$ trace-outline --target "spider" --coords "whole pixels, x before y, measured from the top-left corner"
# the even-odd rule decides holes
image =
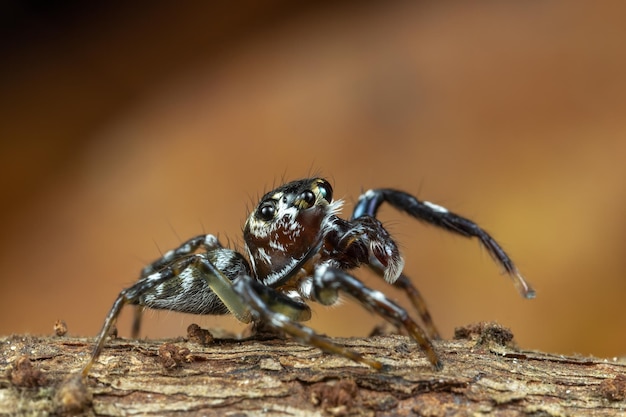
[[[310,301],[331,305],[338,301],[340,293],[346,293],[367,309],[378,314],[396,326],[404,329],[417,343],[434,368],[441,369],[443,365],[431,341],[440,337],[419,292],[403,272],[404,262],[394,241],[376,217],[379,207],[385,202],[417,219],[466,237],[476,237],[498,263],[506,270],[520,294],[527,298],[534,298],[534,292],[506,253],[490,235],[473,222],[431,202],[419,200],[410,194],[392,189],[376,189],[365,192],[359,199],[350,220],[337,217],[344,201],[333,199],[333,190],[329,182],[321,178],[309,178],[289,182],[265,194],[248,217],[243,229],[246,255],[221,245],[215,235],[207,234],[191,238],[144,268],[135,284],[121,291],[109,312],[98,336],[91,356],[81,373],[85,377],[101,353],[106,339],[123,307],[128,304],[137,306],[132,334],[137,337],[143,307],[206,315],[232,314],[241,322],[259,324],[330,353],[337,354],[379,370],[384,366],[380,362],[342,346],[301,324],[311,318]],[[379,291],[369,288],[349,271],[361,265],[368,266],[387,282],[405,291],[427,330],[422,329],[405,310]]]

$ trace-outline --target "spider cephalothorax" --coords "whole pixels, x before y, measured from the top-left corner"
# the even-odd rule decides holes
[[[404,264],[396,244],[376,216],[379,205],[386,202],[418,219],[466,237],[477,237],[497,262],[503,266],[521,294],[530,299],[535,295],[508,256],[492,237],[474,223],[438,205],[418,199],[401,191],[390,189],[369,190],[360,197],[350,221],[337,217],[343,201],[333,199],[333,189],[325,179],[313,178],[289,182],[264,195],[246,221],[243,232],[248,259],[238,252],[222,246],[214,235],[201,235],[188,240],[143,269],[139,280],[132,286],[122,291],[114,303],[99,335],[91,358],[81,372],[86,376],[103,348],[105,340],[124,305],[133,304],[139,306],[138,313],[145,307],[201,314],[232,314],[242,322],[262,323],[267,328],[290,335],[303,342],[368,365],[376,369],[382,369],[381,363],[334,343],[300,323],[311,318],[310,301],[328,305],[336,303],[340,292],[346,293],[364,306],[405,330],[419,345],[433,366],[440,368],[442,364],[431,342],[439,336],[420,294],[402,270]],[[389,283],[405,291],[426,327],[425,332],[405,310],[380,292],[369,288],[349,272],[360,265],[368,265]],[[134,337],[139,333],[140,314],[136,314],[133,329]]]
[[[266,285],[275,285],[313,248],[331,222],[335,212],[341,207],[341,201],[332,202],[332,187],[324,180],[319,179],[314,181],[308,180],[295,181],[282,186],[266,194],[255,209],[249,216],[244,227],[243,234],[252,267],[256,275]]]

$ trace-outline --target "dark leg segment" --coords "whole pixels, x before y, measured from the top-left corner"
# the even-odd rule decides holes
[[[315,273],[313,284],[313,291],[317,301],[325,305],[333,304],[337,299],[339,290],[343,291],[356,299],[366,308],[375,312],[396,326],[405,328],[409,334],[418,344],[429,360],[436,369],[442,369],[443,365],[428,337],[423,330],[408,314],[404,309],[387,298],[383,293],[369,288],[360,281],[343,270],[331,268],[321,268]]]
[[[243,298],[251,308],[251,313],[257,321],[264,321],[268,326],[276,329],[304,343],[318,348],[326,352],[340,355],[357,362],[365,364],[377,370],[381,370],[383,366],[380,362],[367,358],[356,352],[334,343],[328,339],[318,334],[312,329],[295,322],[294,318],[284,313],[294,310],[295,301],[272,289],[264,286],[249,276],[241,276],[234,284],[234,288]],[[273,310],[281,303],[291,306],[286,310],[280,312]],[[301,309],[308,310],[308,306],[302,302]],[[268,304],[268,299],[272,299],[273,309]]]
[[[139,305],[134,306],[133,313],[133,319],[131,329],[131,339],[137,339],[140,333],[144,307]]]
[[[426,303],[418,289],[413,284],[411,280],[403,272],[393,284],[397,288],[401,289],[408,297],[411,303],[418,313],[426,329],[428,336],[432,339],[437,340],[441,338],[428,309]],[[385,269],[374,259],[372,259],[369,265],[374,271],[382,277]]]
[[[525,298],[534,298],[535,292],[520,273],[508,255],[490,235],[473,222],[467,219],[449,211],[443,207],[426,201],[420,201],[413,196],[401,191],[390,189],[377,189],[368,191],[361,196],[354,210],[352,218],[356,219],[363,216],[375,217],[379,207],[383,202],[387,202],[397,209],[405,212],[417,219],[466,237],[477,237],[489,253],[499,264],[503,266],[511,278],[518,292]]]
[[[184,257],[192,254],[202,247],[207,252],[214,249],[221,248],[222,246],[215,235],[207,234],[205,235],[200,235],[187,240],[181,244],[176,248],[165,253],[158,259],[153,262],[142,269],[140,277],[141,279],[160,270],[172,262]]]
[[[407,295],[412,304],[417,311],[425,327],[427,332],[431,339],[439,340],[441,337],[428,310],[426,303],[418,289],[413,285],[410,279],[402,273],[399,278],[394,282],[394,286],[403,290]]]
[[[193,258],[189,258],[164,269],[158,273],[144,278],[138,281],[132,286],[121,291],[110,310],[106,318],[103,326],[96,339],[96,343],[92,352],[91,357],[82,370],[82,376],[87,377],[89,371],[101,353],[106,340],[122,309],[126,305],[135,301],[144,293],[170,279],[176,276],[193,262]]]

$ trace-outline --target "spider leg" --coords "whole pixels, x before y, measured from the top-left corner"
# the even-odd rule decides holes
[[[140,277],[143,278],[160,270],[172,262],[192,254],[201,248],[207,251],[220,248],[222,248],[222,246],[215,235],[209,234],[205,234],[194,237],[182,243],[176,248],[166,252],[159,258],[142,269]]]
[[[123,307],[128,304],[137,301],[141,295],[180,274],[180,272],[189,266],[192,262],[192,258],[188,258],[165,268],[159,272],[139,280],[132,286],[121,291],[110,310],[106,318],[102,328],[96,339],[96,342],[90,358],[83,368],[81,372],[84,378],[88,375],[89,371],[101,353],[105,342]]]
[[[250,307],[250,311],[255,320],[265,322],[271,327],[281,331],[301,342],[318,348],[326,352],[336,354],[369,366],[377,370],[381,370],[383,366],[380,362],[367,358],[356,352],[340,345],[334,343],[330,340],[318,334],[312,329],[296,322],[303,313],[310,315],[310,309],[306,304],[296,301],[277,291],[260,283],[249,276],[243,276],[235,281],[234,288],[245,300]]]
[[[522,296],[529,299],[535,297],[535,292],[520,273],[511,259],[496,241],[485,231],[472,221],[449,211],[445,208],[427,201],[421,201],[411,195],[404,192],[392,189],[377,189],[368,191],[361,196],[353,212],[352,219],[357,219],[366,216],[375,217],[379,207],[383,202],[387,202],[397,209],[405,212],[417,219],[466,237],[477,237],[490,255],[505,269],[513,281],[515,287]]]
[[[397,280],[393,282],[393,286],[402,290],[407,296],[420,317],[428,335],[432,339],[438,340],[442,338],[437,328],[428,309],[425,301],[418,289],[413,284],[410,278],[403,273],[401,273]],[[377,259],[370,259],[370,268],[376,272],[379,276],[384,276],[384,268]]]
[[[396,326],[405,328],[411,337],[416,341],[431,363],[438,370],[442,369],[443,365],[430,340],[423,330],[408,314],[404,309],[387,298],[383,293],[369,288],[356,278],[341,269],[322,267],[316,271],[313,281],[313,294],[316,300],[325,305],[333,304],[338,298],[338,291],[340,290],[348,294],[357,300],[366,308],[375,312]]]
[[[133,310],[133,316],[131,328],[131,339],[137,339],[139,336],[141,328],[141,324],[144,310],[144,306],[136,305]]]
[[[395,286],[403,290],[407,295],[411,303],[417,311],[423,323],[430,338],[437,340],[441,339],[440,334],[427,307],[426,303],[420,292],[413,284],[410,278],[408,278],[405,274],[401,274],[398,279],[392,284]]]
[[[209,234],[205,234],[194,237],[182,243],[176,248],[165,253],[158,259],[154,261],[141,270],[140,278],[144,278],[162,269],[169,264],[177,260],[185,257],[196,252],[200,247],[207,251],[223,247],[222,246],[215,235]],[[131,338],[137,339],[140,333],[141,322],[145,306],[137,305],[134,310],[131,332]]]
[[[91,357],[82,370],[82,375],[87,376],[91,368],[101,353],[107,338],[123,307],[128,304],[135,304],[157,308],[167,308],[173,311],[182,311],[207,314],[223,314],[224,307],[240,321],[247,323],[251,320],[249,309],[242,298],[233,289],[231,278],[247,273],[240,262],[239,258],[232,258],[233,251],[222,249],[222,253],[211,252],[204,254],[191,255],[177,260],[160,270],[137,281],[134,285],[121,291],[110,310],[96,341]],[[180,279],[182,288],[188,288],[191,293],[183,292],[182,297],[168,298],[163,294],[158,294],[159,290],[166,291],[175,279]],[[219,262],[225,263],[230,268],[228,277],[209,260],[211,256]],[[194,285],[198,285],[198,280],[204,280],[206,285],[202,285],[201,289]],[[203,300],[204,304],[193,301]],[[217,302],[217,297],[221,303]]]

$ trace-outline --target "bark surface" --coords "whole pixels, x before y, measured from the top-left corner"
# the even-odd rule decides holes
[[[356,415],[433,416],[464,415],[527,416],[626,416],[626,360],[565,356],[517,349],[508,330],[493,324],[481,324],[459,329],[455,340],[434,342],[446,366],[442,371],[434,371],[416,345],[405,336],[393,335],[337,340],[353,349],[384,362],[386,369],[381,372],[293,341],[280,339],[216,340],[207,345],[182,339],[166,340],[110,340],[87,380],[83,382],[77,375],[90,354],[92,339],[17,335],[0,338],[0,415],[82,414],[86,415],[233,416],[255,415],[280,416]]]

